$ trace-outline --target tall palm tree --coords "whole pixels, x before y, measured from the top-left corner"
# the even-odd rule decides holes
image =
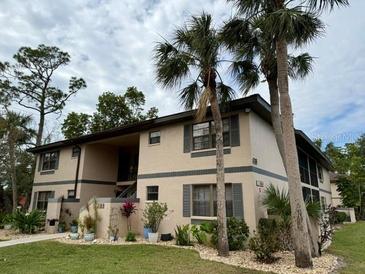
[[[285,168],[286,170],[286,163],[280,113],[280,108],[277,81],[278,81],[277,66],[275,50],[275,42],[272,38],[271,33],[264,32],[260,29],[260,25],[263,19],[260,16],[248,19],[234,18],[226,23],[221,32],[221,36],[228,49],[232,51],[236,57],[237,61],[232,64],[232,71],[236,79],[239,79],[241,88],[245,94],[260,83],[260,75],[263,75],[268,85],[270,95],[271,113],[272,122],[277,144]],[[289,65],[289,76],[293,79],[303,78],[308,75],[312,68],[312,58],[308,53],[304,53],[297,56],[288,55]],[[320,255],[318,241],[317,228],[313,229],[311,228],[319,225],[317,221],[306,216],[310,241],[312,256],[316,257]],[[318,29],[323,27],[318,23]],[[302,36],[302,33],[297,34]]]
[[[228,21],[223,27],[220,34],[222,41],[226,46],[234,55],[236,60],[231,64],[231,70],[235,79],[239,81],[240,88],[244,95],[261,83],[261,75],[263,75],[265,81],[268,85],[270,97],[271,113],[271,118],[278,148],[285,167],[286,167],[281,124],[279,98],[277,83],[277,67],[275,51],[275,43],[272,39],[270,34],[262,32],[259,27],[262,18],[247,19],[237,17]],[[289,55],[289,76],[293,79],[302,79],[308,75],[312,70],[313,59],[307,52],[296,56]]]
[[[304,202],[301,191],[300,177],[293,121],[293,114],[289,92],[289,86],[288,43],[298,46],[317,37],[319,32],[315,30],[320,22],[317,16],[317,14],[325,9],[331,9],[336,5],[347,5],[349,0],[305,0],[298,2],[291,0],[227,0],[235,3],[240,13],[246,16],[251,17],[259,16],[263,18],[261,27],[266,32],[271,33],[272,38],[275,42],[277,65],[278,84],[282,127],[286,167],[288,180],[292,219],[293,221],[292,227],[295,253],[295,261],[297,267],[312,267],[312,262]],[[297,33],[301,33],[300,37]]]
[[[220,109],[220,104],[228,101],[232,99],[234,95],[233,91],[230,87],[225,85],[218,71],[220,64],[223,60],[221,53],[223,46],[219,39],[217,30],[212,26],[212,19],[210,15],[204,13],[198,17],[193,16],[189,22],[184,26],[175,30],[172,42],[165,41],[158,43],[154,51],[154,55],[157,74],[157,80],[163,87],[170,88],[180,87],[188,81],[191,81],[185,87],[181,89],[179,95],[182,103],[187,109],[191,109],[196,106],[198,107],[196,118],[199,121],[205,117],[207,106],[210,105],[213,118],[216,136],[216,162],[217,172],[216,176],[217,190],[217,210],[218,232],[218,254],[221,256],[228,256],[229,252],[228,246],[226,220],[225,191],[224,157],[223,150],[223,140],[222,121]]]
[[[6,163],[7,171],[10,177],[12,190],[13,210],[14,212],[16,209],[18,204],[17,181],[17,170],[16,166],[17,162],[17,149],[21,146],[28,143],[36,134],[34,130],[29,128],[29,126],[32,120],[30,116],[25,116],[15,112],[6,109],[6,114],[4,117],[0,117],[0,138],[7,143],[6,144],[7,151],[8,157]]]

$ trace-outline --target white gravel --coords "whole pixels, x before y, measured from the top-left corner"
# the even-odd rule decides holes
[[[238,251],[230,252],[230,257],[219,257],[216,250],[212,248],[200,245],[197,245],[185,247],[175,245],[175,241],[171,241],[167,242],[158,242],[157,245],[174,247],[179,248],[192,249],[197,251],[202,259],[224,263],[230,265],[256,270],[272,272],[282,274],[290,274],[294,273],[309,274],[322,274],[333,273],[334,270],[338,268],[340,264],[338,258],[325,252],[321,257],[313,259],[314,268],[310,269],[304,269],[295,267],[294,261],[295,262],[293,253],[289,252],[279,252],[275,254],[275,257],[279,258],[274,264],[264,264],[256,261],[253,253],[249,251]],[[123,239],[117,239],[119,240],[114,242],[103,239],[97,239],[92,242],[87,242],[82,239],[76,240],[71,240],[68,235],[66,238],[61,238],[54,240],[56,241],[68,244],[80,244],[84,245],[99,244],[121,245],[142,244],[152,244],[142,238],[137,238],[137,242],[127,242]]]

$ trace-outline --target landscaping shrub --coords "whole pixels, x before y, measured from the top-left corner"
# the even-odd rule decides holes
[[[128,231],[127,235],[126,236],[125,240],[129,242],[135,242],[136,240],[135,232],[134,234],[132,231]]]
[[[86,232],[89,233],[94,233],[95,231],[96,222],[94,218],[89,215],[87,216],[85,216],[83,220],[83,224],[86,229]]]
[[[273,219],[260,219],[257,230],[259,232],[254,234],[256,235],[250,239],[249,243],[249,247],[255,254],[257,260],[261,262],[268,263],[272,263],[277,259],[273,255],[274,252],[278,251],[279,247],[277,238],[278,236],[278,227],[276,221]]]
[[[337,212],[336,210],[335,217],[335,224],[341,224],[347,220],[347,214],[344,212]]]
[[[166,203],[163,203],[153,202],[147,204],[143,212],[144,223],[147,224],[151,228],[153,233],[157,233],[159,228],[160,223],[167,214],[166,213],[168,209]]]
[[[231,218],[227,218],[227,229],[229,249],[231,251],[239,250],[243,250],[245,248],[245,244],[247,239],[249,235],[249,229],[247,225],[243,219],[238,219],[234,217],[229,217]],[[212,227],[213,225],[211,241],[214,246],[217,246],[218,240],[218,239],[217,221],[212,221]],[[208,230],[212,228],[208,226]]]
[[[21,233],[25,233],[29,234],[33,233],[38,229],[39,229],[44,222],[45,217],[43,213],[37,210],[35,210],[29,213],[27,213],[23,212],[19,210],[15,212],[14,212],[12,216],[12,219],[14,227],[20,231]]]
[[[192,225],[191,228],[191,232],[194,238],[196,239],[199,244],[206,244],[207,242],[207,236],[206,232],[202,230],[199,226],[195,225]]]
[[[190,235],[190,229],[189,224],[181,226],[177,225],[175,230],[176,244],[182,246],[189,246],[193,244],[191,244]]]

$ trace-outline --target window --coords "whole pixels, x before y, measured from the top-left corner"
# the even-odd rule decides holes
[[[150,132],[149,135],[149,144],[156,144],[160,143],[160,131],[152,131],[154,132]]]
[[[306,202],[310,201],[315,202],[319,202],[320,200],[320,195],[318,190],[309,188],[307,187],[302,187],[303,197],[304,201]]]
[[[322,196],[320,197],[321,199],[321,207],[324,212],[327,206],[326,197]]]
[[[72,157],[78,157],[80,153],[81,150],[80,147],[76,146],[72,148]]]
[[[318,183],[317,166],[315,160],[314,160],[311,158],[309,158],[310,175],[310,181],[312,186],[318,187]]]
[[[321,166],[317,164],[318,173],[318,177],[321,183],[323,183],[323,170]]]
[[[215,148],[216,146],[216,139],[214,123],[213,121],[208,121],[210,122],[206,122],[193,125],[193,150],[200,150],[204,149]],[[230,128],[229,119],[224,119],[222,120],[223,126],[223,140],[224,146],[229,146],[230,144]]]
[[[150,201],[154,201],[158,200],[158,193],[159,187],[157,186],[147,186],[147,200]]]
[[[41,191],[43,192],[38,192],[37,205],[37,209],[39,210],[46,211],[47,209],[48,203],[48,199],[53,197],[53,192],[51,191]]]
[[[42,170],[53,170],[57,168],[58,159],[59,155],[59,152],[46,152],[48,153],[44,153],[41,155],[42,159],[42,166],[41,164]]]
[[[68,190],[68,198],[75,198],[75,192],[73,188],[72,190]]]
[[[216,185],[193,185],[192,202],[193,200],[193,216],[217,216],[217,196]],[[226,211],[227,217],[232,217],[233,215],[232,190],[232,184],[226,184]]]
[[[299,166],[301,180],[303,183],[310,184],[309,173],[308,163],[307,159],[307,155],[303,152],[300,150],[298,150],[298,154]]]
[[[309,184],[313,186],[318,187],[318,177],[321,176],[323,177],[323,172],[320,176],[319,173],[319,167],[316,162],[313,158],[307,156],[307,154],[302,151],[298,149],[298,154],[299,166],[301,181],[304,183]]]

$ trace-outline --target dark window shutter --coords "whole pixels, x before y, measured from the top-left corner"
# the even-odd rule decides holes
[[[55,170],[57,170],[59,165],[60,152],[59,151],[55,153],[57,153],[57,154],[55,166]]]
[[[183,152],[185,153],[189,153],[191,150],[191,126],[189,123],[188,125],[184,125],[184,137]]]
[[[38,164],[38,172],[40,172],[42,168],[42,157],[43,159],[42,154],[38,154],[40,155],[37,157],[39,157]]]
[[[238,115],[235,115],[231,116],[230,130],[231,134],[231,145],[232,147],[236,146],[240,146],[240,141],[239,124],[239,117]]]
[[[239,219],[243,219],[244,216],[243,201],[242,184],[240,183],[236,184],[232,184],[232,191],[233,209],[233,216]]]
[[[190,217],[191,215],[191,185],[185,185],[184,183],[183,188],[183,217]]]
[[[34,192],[33,197],[32,211],[33,210],[37,209],[36,208],[38,195],[38,192]]]

